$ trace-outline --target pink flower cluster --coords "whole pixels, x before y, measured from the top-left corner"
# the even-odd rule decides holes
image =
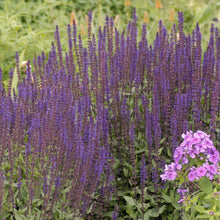
[[[214,175],[218,174],[219,165],[218,167],[219,161],[219,153],[215,147],[214,148],[213,142],[209,139],[210,135],[208,135],[202,131],[198,131],[195,133],[191,132],[193,131],[189,131],[185,134],[181,134],[184,140],[176,149],[174,153],[174,162],[169,165],[165,165],[165,173],[161,175],[162,180],[175,180],[178,174],[184,165],[189,163],[189,160],[194,160],[196,166],[192,166],[191,168],[187,168],[189,181],[197,180],[206,175],[211,181],[213,179]]]

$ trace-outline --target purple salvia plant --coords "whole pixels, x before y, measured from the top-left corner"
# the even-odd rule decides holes
[[[146,147],[148,151],[146,158],[147,176],[152,178],[158,184],[158,175],[164,158],[168,157],[168,151],[175,152],[180,141],[179,135],[189,129],[198,129],[211,130],[212,138],[216,137],[216,129],[219,125],[219,95],[220,91],[219,82],[220,39],[218,30],[211,26],[211,34],[207,49],[202,55],[201,44],[201,34],[198,24],[191,35],[185,35],[183,28],[183,13],[179,12],[179,29],[174,25],[169,35],[161,20],[153,45],[148,45],[146,37],[146,26],[143,25],[140,43],[137,39],[137,18],[134,10],[133,19],[128,25],[126,31],[120,33],[114,26],[112,18],[106,16],[106,23],[103,29],[99,28],[98,37],[92,34],[92,14],[89,12],[88,43],[84,43],[78,34],[75,22],[67,28],[68,42],[69,49],[63,58],[58,27],[56,27],[55,40],[47,59],[44,52],[33,61],[32,69],[29,62],[27,66],[26,77],[22,79],[19,72],[19,57],[16,53],[16,68],[19,79],[17,93],[12,91],[13,69],[9,74],[9,82],[6,91],[0,83],[0,155],[4,155],[7,149],[9,158],[0,157],[1,165],[6,162],[10,165],[6,177],[9,183],[9,200],[12,207],[15,198],[12,186],[13,181],[22,182],[21,187],[27,186],[28,196],[27,208],[32,211],[34,207],[34,198],[44,190],[44,197],[40,197],[45,204],[43,208],[45,218],[52,214],[54,206],[63,198],[65,202],[62,206],[62,211],[71,210],[82,217],[91,206],[94,213],[108,202],[113,187],[110,180],[113,175],[117,181],[118,176],[130,187],[135,186],[138,167],[136,165],[136,148]],[[100,200],[93,202],[93,195],[98,193],[97,189],[103,184]],[[112,168],[114,159],[119,161],[119,168],[112,174]],[[126,177],[123,172],[123,166],[126,162],[131,168]],[[15,162],[19,155],[25,156],[24,164],[16,164]],[[206,168],[201,167],[197,177],[203,175]],[[140,133],[144,138],[143,142],[139,143],[138,137]],[[171,172],[169,179],[176,178],[176,174]],[[166,138],[165,143],[159,144],[162,137]],[[156,167],[152,168],[152,160],[156,161]],[[64,189],[68,189],[67,194],[61,194]],[[146,184],[152,184],[149,177]],[[129,183],[126,179],[131,179],[133,186]],[[159,151],[162,146],[165,150]],[[23,180],[25,173],[26,182]],[[211,156],[214,152],[208,152]]]

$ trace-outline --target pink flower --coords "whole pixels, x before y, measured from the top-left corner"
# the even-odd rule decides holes
[[[175,151],[174,156],[175,163],[178,163],[179,161],[182,157],[183,153],[182,149],[178,147]]]
[[[182,137],[185,141],[186,140],[189,138],[191,138],[193,134],[194,133],[190,130],[191,131],[187,131],[185,135],[183,132]]]
[[[174,170],[173,172],[169,172],[166,174],[166,178],[167,180],[171,180],[171,181],[175,179],[177,176],[177,174]]]
[[[180,164],[176,164],[176,169],[178,170],[182,169],[182,165]]]
[[[183,164],[187,164],[188,162],[188,158],[187,157],[183,157],[182,162]]]
[[[186,151],[194,149],[193,148],[192,142],[188,141],[186,142],[185,143],[184,150]]]
[[[208,171],[212,174],[214,175],[217,174],[217,170],[216,166],[212,165],[208,165],[206,166]]]
[[[160,176],[162,180],[167,180],[166,175],[167,174],[163,174],[161,175]]]
[[[184,139],[184,143],[187,144],[185,143],[190,143],[192,145],[193,140],[192,142],[193,137],[193,133],[194,132],[190,131],[185,134],[183,132],[182,136]]]
[[[182,134],[184,141],[180,145],[174,152],[174,162],[169,165],[165,165],[165,173],[160,177],[164,180],[175,180],[177,176],[182,174],[181,170],[184,166],[185,169],[182,171],[188,172],[188,180],[191,181],[198,180],[202,177],[205,176],[211,180],[216,174],[220,175],[219,169],[220,169],[217,165],[219,161],[220,154],[214,146],[212,141],[208,138],[211,136],[201,131],[198,131],[194,134],[191,130],[185,133],[187,134]],[[204,164],[198,167],[197,159]],[[193,166],[194,163],[197,166]],[[188,167],[191,165],[193,167]],[[190,164],[189,162],[190,159]]]
[[[200,167],[196,169],[196,173],[198,177],[202,177],[206,175],[207,170],[203,167]]]
[[[201,137],[197,132],[193,134],[193,137],[199,142],[201,142]]]
[[[205,149],[213,147],[213,142],[207,137],[206,137],[202,140],[202,144]]]
[[[215,176],[210,173],[208,173],[206,174],[207,178],[210,178],[208,179],[213,180],[214,177]]]
[[[204,145],[201,143],[195,145],[195,150],[197,153],[197,154],[205,152],[206,148],[206,145]]]
[[[171,163],[170,165],[165,165],[165,171],[167,171],[171,172],[175,170],[175,163]]]
[[[193,159],[197,156],[195,156],[195,152],[196,151],[192,150],[188,152],[189,156]]]
[[[219,154],[214,154],[209,156],[209,161],[215,164],[218,163],[219,159]]]
[[[197,175],[195,171],[191,171],[190,173],[189,171],[188,177],[189,181],[194,181],[196,179]]]
[[[206,137],[210,138],[208,137],[211,135],[208,135],[202,131],[200,131],[200,130],[195,133],[198,134],[201,139],[205,138]]]
[[[194,136],[191,140],[191,142],[193,145],[196,144],[200,143],[201,141],[200,137],[198,136]]]

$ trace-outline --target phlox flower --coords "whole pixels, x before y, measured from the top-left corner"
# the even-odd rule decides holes
[[[183,148],[186,153],[188,150],[192,150],[193,148],[192,142],[188,141],[186,141],[185,143],[184,141],[184,145]]]
[[[166,174],[166,178],[167,180],[171,180],[171,181],[175,179],[177,176],[177,174],[174,170],[173,172],[169,172]]]
[[[180,169],[183,167],[179,164],[172,163],[169,165],[165,165],[165,173],[161,175],[160,176],[162,180],[174,180],[177,176],[176,170]]]
[[[164,174],[160,175],[161,179],[164,180],[171,180],[171,181],[175,179],[177,177],[177,173],[174,171],[166,171]]]
[[[211,211],[207,214],[210,215],[215,215],[215,212],[213,211]]]
[[[160,176],[163,181],[166,181],[167,180],[166,175],[167,174],[161,174]]]
[[[214,163],[214,164],[218,163],[219,159],[219,154],[212,154],[214,155],[209,155],[209,157],[208,157],[210,162]]]
[[[209,135],[208,135],[202,131],[200,131],[200,130],[196,132],[197,136],[198,134],[201,139],[202,139],[206,137],[209,138],[211,136]]]
[[[178,170],[182,169],[182,165],[180,164],[176,164],[176,169]]]
[[[165,171],[170,171],[171,172],[175,170],[175,163],[171,163],[170,165],[165,165]]]
[[[189,156],[193,159],[196,157],[195,152],[196,151],[192,150],[188,152]]]
[[[193,145],[196,144],[200,143],[201,141],[201,139],[199,135],[194,134],[192,138],[191,137],[190,141]]]
[[[180,159],[181,159],[184,152],[183,151],[179,146],[175,151],[174,154],[174,159],[175,163],[178,163]]]
[[[189,163],[188,162],[188,158],[184,156],[182,159],[182,163],[185,164]]]
[[[188,177],[189,181],[194,181],[197,177],[197,173],[195,171],[191,171],[190,173],[189,171]]]
[[[202,140],[202,144],[205,149],[210,148],[214,147],[213,146],[213,142],[207,137],[206,137]]]
[[[206,175],[207,170],[202,166],[203,167],[200,167],[196,169],[196,173],[198,177],[202,177]]]
[[[219,162],[219,153],[213,145],[208,151],[207,159],[208,157],[208,159],[211,163],[216,164]]]
[[[217,170],[216,166],[212,165],[206,165],[206,167],[209,173],[213,174],[213,175],[217,174]]]
[[[201,144],[203,143],[199,143],[195,145],[195,150],[197,154],[202,153],[204,153],[206,149],[206,145]]]
[[[210,174],[212,173],[207,172],[206,175],[206,177],[210,179],[211,180],[215,179],[214,178],[214,175]]]
[[[188,190],[187,189],[183,189],[179,188],[178,190],[177,188],[177,193],[180,194],[180,201],[179,199],[178,203],[182,203],[186,192],[187,194],[188,192]]]
[[[187,131],[186,134],[182,134],[184,141],[176,149],[174,153],[174,162],[169,165],[165,165],[165,173],[160,177],[164,180],[172,180],[176,179],[179,174],[181,175],[181,169],[185,166],[186,170],[184,171],[188,172],[188,180],[190,181],[199,180],[201,177],[206,176],[212,181],[215,175],[220,174],[218,171],[220,167],[217,165],[219,161],[219,153],[215,147],[214,148],[213,142],[208,138],[211,136],[201,131],[197,131],[195,134],[191,131]],[[194,163],[197,166],[187,167],[189,164],[189,160]],[[200,159],[203,165],[198,167],[197,160]],[[196,159],[194,162],[193,159]]]
[[[199,134],[195,133],[194,132],[194,135],[192,131],[187,132],[185,135],[183,132],[182,136],[184,140],[184,141],[189,142],[192,144],[196,144],[201,142],[201,139]]]
[[[190,131],[187,131],[185,135],[183,132],[182,137],[184,140],[185,141],[187,141],[192,138],[193,133],[190,129]]]
[[[203,166],[206,167],[207,171],[206,176],[211,180],[213,180],[214,176],[215,175],[219,173],[217,172],[218,166],[206,164]]]

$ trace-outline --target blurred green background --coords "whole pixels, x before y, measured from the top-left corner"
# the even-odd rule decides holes
[[[173,24],[178,22],[177,13],[180,9],[184,15],[184,28],[186,33],[191,33],[198,21],[202,34],[202,46],[206,47],[209,37],[209,31],[211,23],[215,23],[215,27],[220,27],[220,0],[192,0],[188,1],[184,0],[104,0],[66,0],[61,1],[53,0],[2,0],[0,4],[0,65],[3,71],[3,82],[6,84],[9,70],[15,67],[15,55],[16,51],[24,54],[21,61],[32,60],[44,50],[47,55],[51,47],[51,43],[54,39],[55,26],[59,25],[62,45],[63,43],[63,51],[67,51],[67,36],[66,32],[67,26],[70,23],[72,11],[75,15],[78,32],[82,35],[84,42],[86,38],[87,27],[86,22],[86,15],[91,8],[93,15],[92,32],[97,33],[98,26],[103,26],[106,14],[113,17],[115,21],[115,25],[120,31],[125,29],[129,20],[131,19],[133,7],[136,8],[138,20],[137,21],[139,33],[144,21],[147,25],[147,37],[150,44],[153,42],[160,18],[169,30]]]

